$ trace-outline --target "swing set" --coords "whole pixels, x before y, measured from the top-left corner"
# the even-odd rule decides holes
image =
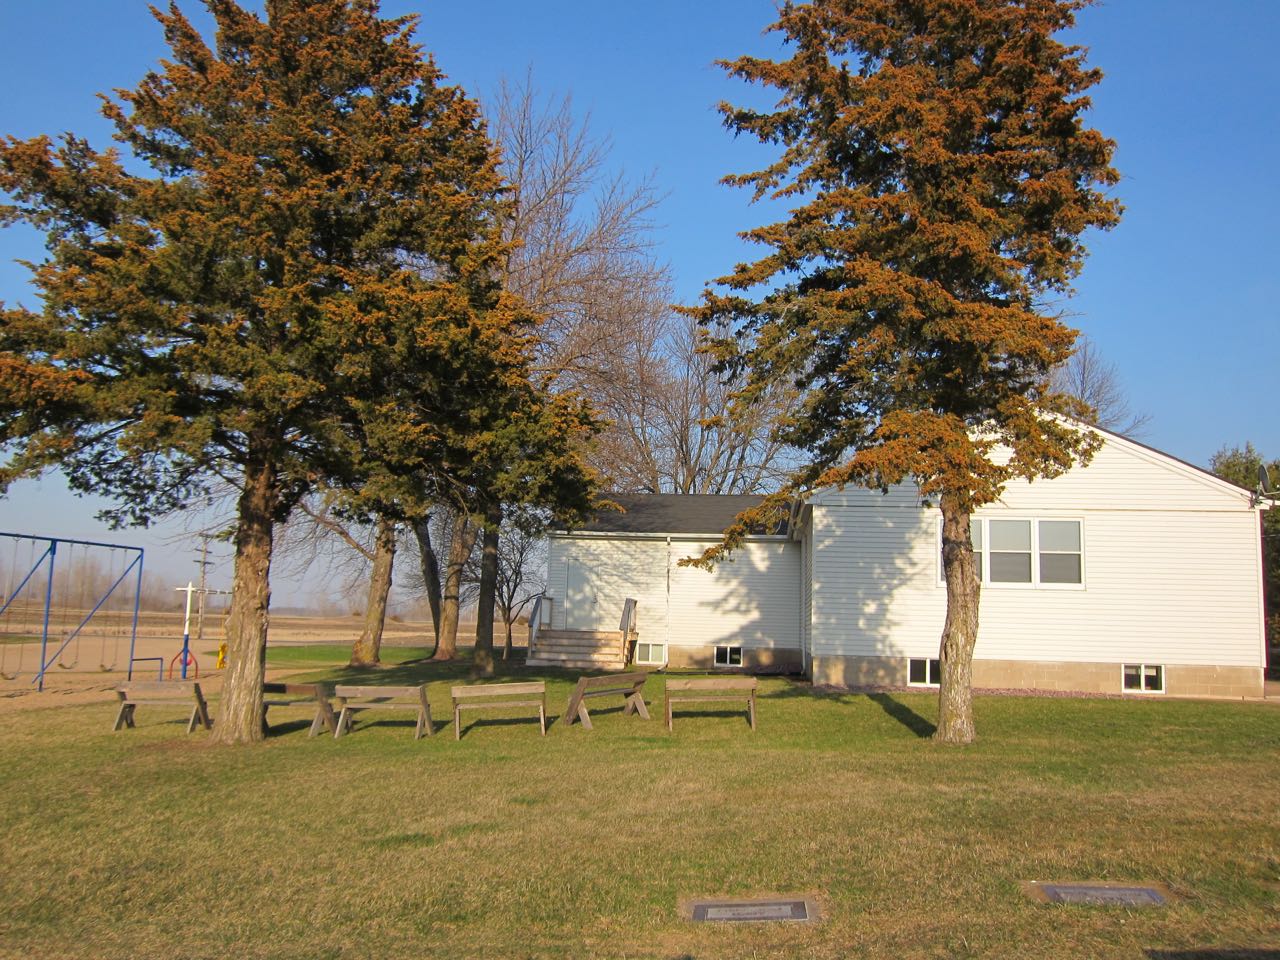
[[[0,532],[0,641],[0,677],[12,681],[22,674],[29,647],[40,646],[32,682],[43,691],[46,674],[54,665],[63,670],[77,669],[81,659],[85,640],[98,641],[99,670],[106,672],[116,669],[125,636],[129,641],[128,678],[132,678],[142,584],[144,550],[140,548],[79,540]]]

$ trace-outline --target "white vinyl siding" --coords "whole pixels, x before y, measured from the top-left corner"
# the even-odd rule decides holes
[[[1085,583],[1054,590],[984,584],[976,655],[979,659],[1211,665],[1261,667],[1262,660],[1256,511],[1249,509],[1248,495],[1125,443],[1109,439],[1090,465],[1051,480],[1009,483],[1002,502],[981,508],[979,518],[1027,521],[1079,519]],[[813,574],[812,644],[814,656],[936,657],[945,614],[946,590],[939,578],[938,510],[922,505],[912,486],[895,488],[887,498],[871,491],[824,492],[812,500]],[[1049,539],[1062,548],[1062,529],[1049,529]]]
[[[801,624],[800,593],[800,543],[779,539],[752,540],[711,571],[677,565],[682,558],[696,556],[716,541],[635,537],[594,535],[554,535],[549,543],[547,594],[554,598],[552,628],[565,629],[567,573],[570,567],[589,570],[595,592],[594,629],[617,630],[625,598],[636,598],[639,639],[643,642],[666,643],[670,646],[708,648],[718,645],[740,646],[746,649],[799,649]]]

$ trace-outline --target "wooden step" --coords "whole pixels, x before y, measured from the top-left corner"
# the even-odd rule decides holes
[[[545,639],[580,641],[604,641],[621,642],[622,635],[620,631],[594,630],[560,630],[540,629],[537,636],[537,641],[540,642]]]
[[[618,657],[622,656],[623,652],[621,644],[601,644],[595,645],[583,644],[563,645],[556,643],[547,643],[537,642],[529,653],[534,656],[549,654],[580,655],[580,656],[599,655]]]
[[[557,649],[535,649],[532,654],[532,658],[547,660],[564,660],[568,659],[582,661],[611,662],[622,662],[622,657],[620,651],[565,651]]]
[[[584,670],[620,671],[626,669],[626,664],[622,662],[620,657],[610,661],[567,659],[560,659],[552,660],[539,657],[532,657],[526,660],[526,666]]]

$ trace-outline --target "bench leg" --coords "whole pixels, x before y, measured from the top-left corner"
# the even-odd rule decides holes
[[[425,711],[420,709],[418,713],[416,726],[415,729],[415,741],[422,738],[424,734],[424,728],[427,722]]]
[[[460,709],[455,705],[454,713],[455,740],[459,742],[461,737],[460,716]]]
[[[545,696],[539,707],[539,714],[541,735],[545,737],[546,733],[546,711]],[[590,728],[589,720],[584,720],[584,724],[589,730]]]
[[[187,734],[193,733],[197,725],[200,721],[200,708],[198,704],[193,707],[187,727]]]
[[[586,706],[585,702],[579,702],[577,709],[577,718],[581,723],[584,729],[589,730],[593,729],[588,710]],[[572,717],[569,721],[572,722]]]
[[[754,732],[756,729],[756,702],[754,692],[749,700],[748,704],[749,718],[751,730]]]
[[[669,697],[667,697],[665,701],[665,710],[666,724],[670,733],[673,728],[672,705]]]
[[[309,732],[309,739],[317,736],[322,728],[329,725],[322,710],[318,708],[310,727]],[[332,731],[332,726],[329,727]]]
[[[627,698],[627,705],[624,711],[624,715],[634,712],[638,713],[644,720],[649,720],[650,716],[641,693],[636,693]]]
[[[319,734],[322,727],[327,728],[331,733],[336,733],[337,721],[331,705],[327,699],[323,699],[317,702],[317,712],[312,724],[309,736],[313,737]]]
[[[338,718],[334,732],[334,738],[338,739],[345,733],[349,733],[351,720],[350,717],[350,711],[348,707],[344,705]]]
[[[135,705],[127,702],[122,702],[113,730],[118,731],[124,727],[133,728],[135,725],[133,719],[133,713]]]

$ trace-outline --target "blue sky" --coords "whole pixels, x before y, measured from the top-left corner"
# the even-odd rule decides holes
[[[1221,445],[1249,440],[1271,456],[1280,456],[1276,365],[1280,354],[1280,61],[1273,49],[1280,32],[1280,4],[1270,0],[1112,0],[1083,12],[1075,36],[1107,77],[1094,92],[1093,125],[1118,142],[1116,164],[1124,178],[1117,191],[1128,211],[1118,229],[1089,239],[1092,254],[1068,310],[1119,371],[1133,407],[1152,416],[1144,441],[1200,465]],[[717,101],[758,99],[760,94],[724,77],[713,60],[777,50],[777,40],[761,35],[774,10],[772,0],[651,0],[647,2],[383,0],[384,14],[421,13],[419,38],[452,80],[483,100],[503,75],[518,80],[529,69],[546,94],[571,94],[598,134],[612,138],[614,162],[635,177],[650,176],[665,199],[659,214],[658,253],[671,263],[679,299],[688,300],[749,252],[734,236],[767,216],[742,193],[717,185],[721,175],[759,167],[769,151],[724,132],[714,107]],[[97,113],[96,93],[134,84],[166,49],[143,0],[43,0],[0,5],[0,133],[23,137],[71,130],[105,146],[111,131]],[[114,540],[153,547],[151,565],[184,580],[195,570],[188,553],[163,542],[182,528],[108,533],[93,517],[93,503],[70,497],[54,477],[17,485],[0,507],[0,528]],[[0,230],[0,300],[35,302],[16,258],[39,258],[40,238],[23,229]],[[181,5],[202,21],[197,2]],[[296,599],[282,581],[286,603]]]

